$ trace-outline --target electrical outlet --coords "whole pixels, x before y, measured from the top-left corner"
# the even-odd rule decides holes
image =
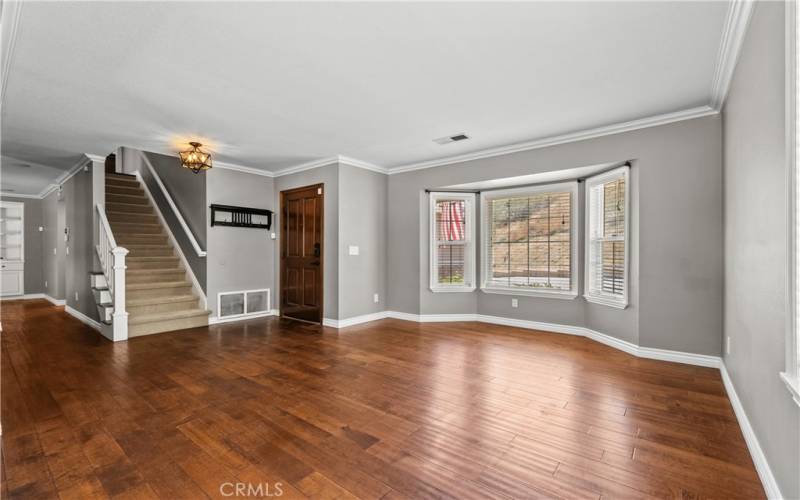
[[[48,286],[48,282],[47,279],[44,283],[45,288],[49,287]]]
[[[518,306],[518,299],[514,298],[511,299],[511,304],[512,308],[517,308]]]
[[[76,290],[75,292],[75,298],[76,302],[79,301],[79,294]]]
[[[375,293],[373,297],[374,304],[375,303],[379,303],[380,301],[379,294],[377,293]]]
[[[56,255],[57,255],[57,248],[54,248],[53,250],[53,254]]]
[[[358,256],[360,252],[360,250],[358,246],[351,245],[348,247],[348,251],[349,255],[354,256]]]
[[[725,351],[726,355],[730,355],[731,351],[731,338],[730,336],[726,336],[726,340]]]
[[[69,256],[70,254],[70,250],[68,246],[67,246],[65,250],[66,250],[66,255]]]

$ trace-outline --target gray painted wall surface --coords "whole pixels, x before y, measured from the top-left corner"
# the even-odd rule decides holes
[[[19,202],[24,203],[24,294],[43,293],[42,252],[42,234],[38,230],[39,226],[43,226],[42,200],[26,198],[18,198],[10,196],[3,196],[2,201]]]
[[[69,229],[69,240],[66,244],[69,251],[65,258],[65,282],[66,304],[93,319],[98,320],[99,316],[90,286],[89,273],[95,270],[95,251],[92,245],[93,237],[92,172],[80,171],[66,182],[63,186],[63,195],[65,206],[66,224]]]
[[[58,200],[57,190],[46,197],[42,201],[43,221],[44,231],[42,235],[43,241],[42,260],[43,278],[47,283],[43,285],[44,293],[55,299],[65,299],[65,267],[64,263],[65,251],[65,243],[63,237],[66,222],[65,209],[65,203]]]
[[[386,310],[387,236],[387,209],[386,198],[388,183],[388,175],[346,165],[339,164],[339,313],[338,318],[347,318]],[[359,256],[348,255],[350,245],[359,246]],[[373,297],[375,293],[379,293],[379,303],[374,302]]]
[[[170,156],[149,152],[142,152],[147,156],[201,247],[206,249],[207,233],[207,223],[206,216],[207,208],[206,197],[207,189],[206,176],[203,172],[196,174],[189,170],[181,167],[179,160],[176,156]]]
[[[744,408],[785,498],[800,498],[800,411],[777,374],[785,369],[786,293],[784,284],[787,272],[787,231],[784,68],[784,8],[781,2],[756,4],[724,110],[725,248],[724,334],[731,338],[731,353],[724,355],[725,364]]]
[[[644,346],[713,355],[720,354],[720,337],[722,329],[722,229],[721,123],[719,117],[713,116],[514,154],[389,176],[389,277],[389,310],[413,313],[479,313],[588,327]],[[423,189],[626,160],[635,160],[631,175],[632,199],[631,305],[625,310],[587,304],[580,298],[573,301],[520,297],[519,309],[510,309],[510,297],[484,294],[433,294],[428,289],[428,260],[427,203]],[[419,207],[417,214],[407,208],[415,206]]]
[[[208,209],[206,205],[207,191],[206,173],[195,174],[180,167],[177,161],[172,162],[170,157],[153,153],[145,153],[127,147],[121,148],[122,166],[123,172],[132,174],[138,171],[141,175],[143,181],[155,200],[156,207],[162,214],[203,291],[207,293],[207,257],[198,256],[189,238],[159,186],[144,164],[140,154],[146,154],[151,161],[155,170],[202,249],[207,251],[206,232],[206,213]]]
[[[338,216],[339,204],[339,164],[309,170],[279,177],[275,179],[274,199],[275,213],[273,230],[277,235],[275,242],[273,291],[276,293],[273,302],[275,308],[279,308],[279,297],[280,249],[279,245],[281,217],[280,210],[280,191],[317,184],[324,183],[324,234],[323,305],[323,317],[333,319],[339,319],[339,272],[338,268],[339,238]]]
[[[277,308],[274,279],[274,256],[278,240],[270,240],[270,231],[259,229],[215,226],[208,228],[207,238],[208,244],[207,270],[208,280],[207,291],[208,307],[212,312],[212,317],[217,315],[217,296],[219,292],[270,288],[271,292],[271,308]],[[206,179],[208,203],[244,206],[274,210],[274,182],[272,178],[228,170],[213,168],[202,175]],[[210,211],[206,208],[205,212],[210,223]]]

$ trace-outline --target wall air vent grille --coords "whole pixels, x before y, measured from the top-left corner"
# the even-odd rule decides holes
[[[462,141],[470,138],[464,133],[454,135],[439,138],[432,140],[436,143],[442,145],[454,142]]]

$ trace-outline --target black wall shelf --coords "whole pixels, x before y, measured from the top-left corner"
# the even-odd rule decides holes
[[[225,205],[211,204],[211,226],[226,226],[265,229],[269,230],[271,227],[273,213],[271,210]]]

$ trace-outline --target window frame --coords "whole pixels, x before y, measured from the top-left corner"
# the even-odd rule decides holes
[[[476,290],[475,238],[475,224],[476,220],[475,211],[475,193],[429,192],[429,212],[428,216],[429,224],[429,290],[435,293],[470,292]],[[438,282],[438,250],[439,242],[436,237],[436,203],[445,200],[465,200],[465,230],[464,255],[464,284],[443,284]]]
[[[798,125],[798,102],[800,98],[800,72],[798,72],[798,57],[800,57],[800,38],[798,31],[800,12],[795,2],[786,2],[785,38],[786,117],[785,115],[786,140],[788,220],[787,235],[788,267],[786,288],[787,296],[785,371],[779,374],[796,404],[800,407],[800,331],[800,321],[797,316],[800,312],[800,273],[800,235],[797,230],[797,225],[800,221],[800,199],[800,186],[796,183],[800,182],[800,136],[800,125]]]
[[[584,203],[585,207],[585,228],[584,283],[584,298],[587,302],[621,309],[627,308],[629,304],[630,280],[631,215],[631,201],[630,168],[627,164],[609,171],[589,177],[585,181]],[[592,187],[620,178],[621,176],[624,180],[625,187],[624,194],[625,215],[624,228],[625,233],[624,242],[625,255],[624,260],[624,292],[622,297],[596,291],[590,290],[591,256],[592,241],[591,234],[591,206],[590,199]]]
[[[481,203],[481,277],[480,288],[483,293],[574,300],[578,295],[578,283],[580,271],[578,266],[579,254],[578,228],[580,225],[578,205],[578,181],[570,181],[523,187],[486,191],[480,193]],[[571,223],[570,232],[570,290],[558,290],[526,289],[487,283],[490,273],[489,251],[491,223],[489,216],[488,202],[493,199],[517,196],[521,197],[538,194],[545,192],[567,192],[571,193],[570,212]]]

